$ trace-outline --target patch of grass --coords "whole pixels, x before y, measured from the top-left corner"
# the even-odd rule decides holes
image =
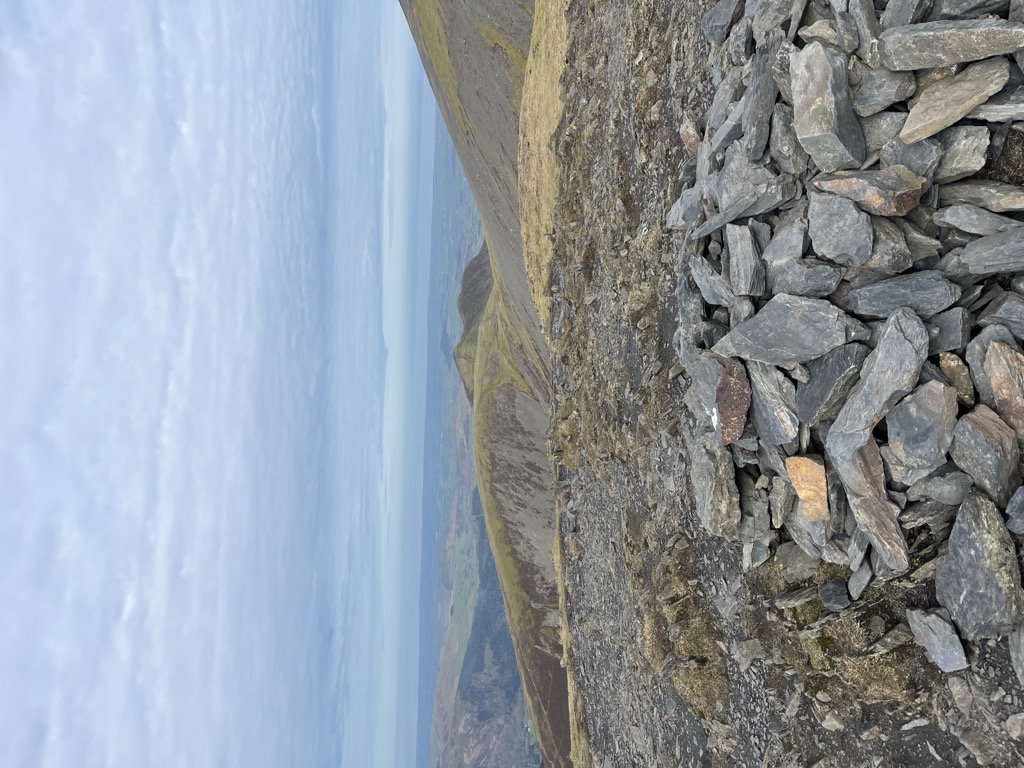
[[[450,46],[448,41],[447,28],[440,1],[436,0],[412,0],[413,13],[426,49],[428,59],[432,64],[443,91],[461,132],[468,135],[470,126],[468,119],[458,94],[458,80],[449,54]]]

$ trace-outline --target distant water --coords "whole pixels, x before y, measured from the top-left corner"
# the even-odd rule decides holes
[[[0,669],[3,766],[337,766],[344,746],[339,682],[354,673],[342,663],[345,547],[358,552],[337,520],[338,406],[332,393],[345,361],[335,357],[338,293],[373,296],[374,279],[335,259],[343,239],[356,250],[364,234],[338,230],[331,222],[370,217],[369,211],[341,210],[330,168],[341,159],[328,137],[345,129],[333,116],[336,63],[328,58],[338,24],[331,3],[299,0],[261,2],[37,0],[0,6],[0,93],[5,115],[0,132],[0,462]],[[371,77],[379,32],[371,28],[352,56],[362,57]],[[372,426],[375,404],[354,403]],[[370,337],[374,329],[347,327],[349,336]]]

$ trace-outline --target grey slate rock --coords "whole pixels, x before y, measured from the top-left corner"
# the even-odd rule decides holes
[[[900,516],[900,523],[905,529],[910,530],[926,526],[934,533],[948,529],[951,525],[956,516],[959,505],[947,505],[931,500],[909,503]]]
[[[929,354],[933,355],[965,348],[969,340],[970,328],[970,314],[968,310],[962,307],[953,307],[930,318],[929,323],[937,329],[937,333],[929,339]]]
[[[716,155],[724,151],[743,135],[743,123],[749,108],[749,95],[745,93],[739,100],[732,104],[726,119],[711,138],[709,148],[712,155]]]
[[[807,364],[810,381],[797,385],[796,408],[800,421],[812,425],[824,420],[834,419],[845,401],[848,394],[859,378],[862,365],[870,350],[862,344],[852,343],[839,346]]]
[[[994,395],[984,365],[992,341],[999,341],[1020,352],[1020,348],[1012,333],[1002,325],[994,324],[984,328],[975,338],[968,343],[965,357],[970,370],[970,374],[978,394],[978,400],[991,408],[995,407]]]
[[[927,138],[953,125],[1000,90],[1007,82],[1009,75],[1008,61],[1004,58],[994,58],[972,64],[956,75],[937,81],[922,92],[911,109],[899,137],[908,144]],[[1023,33],[1024,25],[1020,25]]]
[[[959,420],[955,428],[950,454],[957,466],[971,476],[977,486],[984,491],[1001,506],[1005,506],[1013,490],[1020,484],[1021,478],[1018,470],[1019,450],[1015,433],[994,411],[982,404]]]
[[[840,577],[836,577],[818,586],[819,596],[825,609],[834,612],[839,612],[846,609],[850,606],[850,598],[847,589],[846,581]]]
[[[931,0],[891,0],[885,6],[880,18],[880,25],[884,31],[895,27],[900,27],[920,22],[924,20],[931,8],[932,4]]]
[[[820,174],[811,182],[817,190],[832,193],[854,201],[866,212],[882,216],[904,216],[919,203],[922,195],[929,184],[927,179],[912,173],[907,167],[896,165],[881,170],[847,171]]]
[[[819,256],[846,266],[863,266],[871,256],[874,233],[870,217],[850,200],[834,195],[809,191],[808,221],[810,238],[815,251]]]
[[[912,484],[907,491],[908,500],[914,501],[928,499],[947,506],[959,506],[966,498],[973,484],[973,480],[965,473],[956,469],[955,464],[947,463],[927,477]]]
[[[860,37],[856,21],[848,11],[835,11],[835,20],[836,30],[838,37],[838,47],[848,56],[854,53],[860,45]]]
[[[869,563],[863,561],[860,566],[851,576],[847,583],[847,589],[852,600],[859,600],[870,583],[873,575]]]
[[[765,291],[765,269],[749,226],[729,224],[724,227],[729,256],[729,275],[734,294],[742,296],[761,296]]]
[[[843,268],[813,259],[801,259],[780,262],[770,273],[770,284],[773,293],[782,293],[810,297],[824,297],[833,293],[839,285],[844,275]]]
[[[896,165],[904,165],[917,175],[932,180],[944,154],[942,145],[937,139],[926,139],[910,144],[905,143],[898,137],[894,137],[882,149],[880,153],[880,161],[883,168]]]
[[[1024,24],[992,19],[960,21],[935,21],[887,29],[880,36],[878,46],[882,65],[893,71],[905,71],[939,67],[1009,54],[1024,46]]]
[[[831,52],[820,43],[814,42],[790,55],[790,66],[796,134],[801,145],[820,169],[827,172],[859,166],[865,160],[865,148],[863,132],[852,105],[844,57],[837,52]]]
[[[1017,228],[1023,226],[1022,222],[994,213],[973,205],[965,204],[959,204],[937,210],[933,215],[934,221],[941,226],[956,228],[968,233],[983,236],[991,235]]]
[[[775,562],[780,566],[783,578],[788,583],[795,583],[808,580],[814,576],[818,563],[817,559],[806,554],[796,543],[789,541],[780,544],[775,554]]]
[[[962,637],[971,640],[1002,637],[1016,630],[1024,613],[1024,594],[1021,590],[1019,568],[1013,543],[1003,524],[1002,518],[991,500],[974,491],[960,508],[949,539],[947,555],[939,558],[935,576],[936,597],[940,605],[948,610]]]
[[[807,171],[809,162],[809,157],[798,142],[793,123],[794,122],[792,106],[780,101],[775,106],[771,124],[771,133],[769,143],[769,152],[782,172],[794,175],[800,175]]]
[[[879,112],[898,102],[904,101],[914,95],[917,88],[916,78],[910,72],[891,72],[885,69],[876,69],[866,66],[859,66],[855,71],[860,78],[852,88],[852,102],[855,112],[863,118]]]
[[[1011,633],[1008,640],[1011,664],[1021,685],[1024,686],[1024,625]]]
[[[1009,8],[1009,0],[935,0],[934,6],[928,20],[976,19],[991,15],[1006,16]]]
[[[763,184],[757,187],[745,190],[727,207],[722,208],[718,213],[710,218],[703,224],[690,232],[687,239],[692,241],[705,237],[717,231],[727,224],[743,216],[745,212],[767,193],[768,185]]]
[[[781,45],[772,66],[772,75],[779,89],[780,98],[788,104],[793,105],[792,80],[790,64],[792,54],[797,51],[796,46],[787,39]]]
[[[705,16],[701,19],[700,26],[703,33],[710,42],[721,44],[725,42],[732,26],[744,13],[744,0],[719,0]]]
[[[935,184],[946,184],[971,176],[985,166],[990,140],[990,132],[985,126],[965,125],[955,125],[941,132],[938,137],[944,147],[944,153],[933,178]]]
[[[865,317],[885,318],[901,307],[912,309],[919,317],[928,318],[954,304],[961,294],[960,287],[949,281],[939,271],[920,271],[889,278],[851,290],[840,302],[840,306],[848,312]]]
[[[1019,535],[1024,534],[1024,487],[1019,487],[1013,494],[1007,504],[1005,512],[1007,517],[1006,526],[1010,532]]]
[[[691,257],[689,265],[693,279],[706,303],[721,306],[731,306],[735,301],[735,297],[727,281],[719,275],[707,260],[698,253]]]
[[[774,234],[762,253],[762,257],[765,262],[770,282],[773,269],[784,262],[796,260],[803,256],[806,246],[808,226],[807,213],[807,204],[803,203],[792,208],[780,222],[776,229]],[[773,293],[782,293],[785,291],[773,290]]]
[[[905,123],[907,117],[907,113],[884,111],[861,119],[861,124],[865,139],[866,153],[870,155],[881,150],[883,146],[899,133]]]
[[[773,34],[778,34],[780,42],[784,38],[781,31],[782,24],[788,22],[791,14],[792,0],[757,0],[756,9],[753,20],[753,34],[759,46],[768,40]]]
[[[918,644],[923,647],[929,660],[947,674],[967,668],[968,664],[961,641],[953,627],[940,613],[929,613],[916,609],[907,609],[908,622]]]
[[[945,463],[957,420],[957,402],[955,389],[933,381],[923,385],[899,402],[885,418],[888,431],[888,452],[883,447],[883,456],[890,456],[889,465],[895,480],[905,485],[910,485],[928,476]]]
[[[865,326],[825,300],[780,294],[772,298],[753,318],[733,329],[714,348],[714,353],[728,357],[734,356],[785,367],[809,361],[842,344],[867,337],[868,332]]]
[[[940,200],[942,206],[950,206],[963,203],[975,205],[993,212],[1024,211],[1024,188],[1003,182],[977,179],[973,179],[944,185],[940,187]]]
[[[729,449],[719,444],[713,432],[703,435],[694,448],[691,467],[691,481],[694,491],[696,511],[704,527],[711,535],[728,536],[735,533],[740,521],[739,495],[735,480],[735,471]]]
[[[758,45],[753,61],[753,68],[747,92],[749,105],[743,120],[743,147],[748,159],[752,161],[759,161],[767,146],[770,132],[770,123],[778,93],[778,87],[772,76],[771,68],[783,39],[781,30],[775,28],[764,42]],[[785,10],[788,16],[789,0],[786,0]],[[770,1],[762,0],[762,4]]]
[[[836,48],[841,48],[840,40],[835,21],[828,19],[820,19],[810,25],[799,29],[798,36],[806,43],[817,41],[829,46]]]
[[[878,67],[880,64],[879,45],[878,41],[882,31],[872,0],[849,0],[847,9],[857,28],[858,34],[858,41],[857,54],[860,60],[873,67]]]
[[[751,394],[750,417],[759,440],[768,445],[787,445],[797,438],[799,423],[795,413],[795,385],[774,366],[754,361],[748,361],[747,368]]]
[[[903,229],[896,224],[894,220],[883,217],[872,217],[873,233],[873,253],[864,266],[876,272],[886,274],[896,274],[906,271],[914,262],[911,251],[903,233]],[[876,279],[882,279],[880,274]]]
[[[744,67],[735,66],[729,69],[716,91],[706,116],[705,138],[709,140],[724,123],[731,111],[735,102],[739,101],[745,90],[743,82]]]
[[[904,218],[899,218],[894,221],[901,229],[910,252],[912,261],[917,262],[937,256],[941,250],[941,245],[940,241],[930,236],[909,220]]]
[[[995,95],[983,104],[977,107],[968,114],[969,119],[981,120],[993,123],[1003,123],[1009,121],[1019,121],[1024,120],[1024,86],[1018,86]]]
[[[1011,291],[1006,291],[995,300],[978,317],[978,324],[982,326],[999,325],[1005,327],[1018,339],[1024,338],[1024,296]]]
[[[987,275],[999,273],[1010,273],[1024,271],[1024,232],[1015,228],[982,237],[967,244],[964,248],[960,261],[972,275]]]
[[[737,65],[742,65],[749,59],[753,52],[752,20],[745,16],[733,25],[726,44],[732,64]]]

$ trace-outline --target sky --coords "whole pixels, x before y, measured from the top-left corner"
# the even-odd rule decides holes
[[[421,471],[411,446],[422,445],[424,355],[417,345],[425,303],[421,245],[429,240],[430,171],[436,110],[397,0],[6,0],[0,8],[0,332],[0,682],[0,766],[403,766],[414,764],[416,674],[416,589]]]

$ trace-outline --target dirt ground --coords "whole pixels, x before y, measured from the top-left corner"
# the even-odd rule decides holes
[[[706,72],[709,50],[696,25],[706,6],[645,0],[572,1],[567,13],[570,42],[562,82],[563,116],[556,147],[560,191],[553,224],[550,288],[555,381],[551,444],[555,457],[567,666],[577,699],[575,752],[585,738],[587,757],[597,766],[840,766],[887,765],[1016,765],[1024,763],[1005,725],[1022,703],[1004,645],[973,648],[974,670],[949,678],[936,672],[913,642],[885,655],[869,655],[867,646],[901,619],[907,605],[927,605],[931,595],[911,578],[868,591],[860,609],[831,621],[812,606],[784,612],[773,605],[785,585],[777,568],[769,564],[744,575],[737,548],[705,533],[694,515],[687,460],[698,424],[687,402],[687,374],[679,370],[672,340],[680,321],[676,289],[686,259],[679,242],[663,229],[665,215],[680,191],[680,172],[689,158],[679,131],[685,109],[700,117],[714,92]],[[766,658],[740,664],[751,641],[759,642]],[[811,583],[843,573],[835,566],[822,566]]]

